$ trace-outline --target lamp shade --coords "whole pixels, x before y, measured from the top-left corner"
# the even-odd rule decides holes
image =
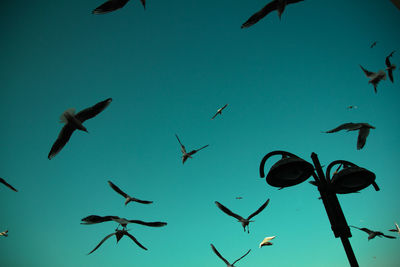
[[[363,189],[374,183],[376,177],[374,173],[363,168],[356,166],[351,166],[344,169],[333,175],[331,183],[335,192],[341,194],[353,193]]]

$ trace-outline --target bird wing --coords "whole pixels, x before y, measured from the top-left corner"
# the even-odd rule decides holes
[[[217,111],[213,117],[210,119],[213,119],[217,116],[219,112]]]
[[[80,224],[95,224],[110,221],[114,219],[118,219],[120,217],[116,216],[105,216],[91,215],[86,217],[80,220],[84,222]]]
[[[146,222],[138,220],[128,220],[129,223],[134,223],[143,225],[153,227],[161,227],[167,225],[167,223],[165,222]]]
[[[210,145],[206,145],[198,149],[190,151],[190,152],[187,154],[192,155],[205,148],[209,146]]]
[[[251,16],[246,22],[242,24],[241,28],[245,28],[249,27],[253,25],[263,18],[272,11],[277,9],[278,5],[278,0],[275,0],[269,3],[260,10]]]
[[[388,70],[388,75],[391,82],[393,82],[393,70],[391,69]]]
[[[240,220],[244,220],[244,218],[239,215],[238,215],[234,213],[223,205],[217,201],[215,201],[215,203],[218,207],[220,209],[225,213],[228,215],[233,217],[239,220],[240,222]]]
[[[212,243],[211,246],[211,247],[215,254],[229,266],[231,266],[229,262],[223,257],[213,245]]]
[[[54,143],[48,155],[48,159],[50,160],[51,159],[58,154],[65,145],[69,140],[71,136],[75,129],[71,124],[68,123],[64,125],[64,126],[61,130],[56,141]]]
[[[112,102],[112,98],[109,98],[105,100],[98,103],[91,107],[85,109],[76,114],[75,116],[79,121],[83,123],[83,122],[96,116],[101,112]]]
[[[366,142],[366,140],[369,134],[370,130],[370,128],[364,127],[362,127],[359,131],[357,142],[357,149],[362,149],[364,146]]]
[[[146,0],[140,0],[145,10],[146,6]]]
[[[92,11],[92,14],[103,14],[111,12],[121,8],[130,0],[109,0],[98,7]]]
[[[396,239],[396,237],[388,235],[386,235],[382,233],[382,236],[387,237],[385,238]]]
[[[387,67],[390,67],[391,65],[390,59],[389,58],[391,57],[392,53],[390,55],[386,57],[385,63]]]
[[[354,123],[345,123],[331,130],[324,132],[327,133],[332,133],[337,132],[341,130],[347,129],[348,130],[353,130],[357,129],[358,124]]]
[[[127,232],[125,232],[124,235],[128,236],[131,240],[135,242],[138,246],[145,250],[147,250],[146,246],[145,248],[141,243],[140,244],[136,238]]]
[[[250,254],[248,253],[252,250],[250,248],[245,254],[231,264],[233,265],[237,262],[243,258],[248,254]]]
[[[268,242],[271,240],[275,238],[277,236],[270,236],[272,237],[267,237],[263,239],[263,240],[259,245],[260,248],[264,245],[268,243],[272,245],[272,243]]]
[[[153,201],[141,200],[133,197],[129,197],[134,201],[142,204],[149,204],[153,203]]]
[[[175,135],[181,147],[182,154],[183,152],[185,155],[186,151],[185,146],[182,144],[178,136],[177,135],[176,133]]]
[[[361,68],[364,72],[367,77],[371,77],[374,73],[370,71],[367,70],[360,65]]]
[[[3,178],[0,178],[0,183],[2,183],[6,186],[12,190],[16,192],[18,192],[17,189],[16,189],[5,181]]]
[[[358,229],[365,232],[369,234],[373,233],[374,232],[366,228],[361,228],[353,226],[349,226],[357,229]]]
[[[100,242],[92,251],[88,253],[88,255],[92,253],[100,247],[107,239],[116,234],[116,232],[108,235],[104,238]]]
[[[124,192],[117,186],[110,181],[108,181],[109,184],[112,189],[121,195],[125,198],[126,198],[129,196]]]
[[[260,206],[258,210],[257,210],[248,217],[248,221],[249,220],[253,217],[260,213],[264,208],[265,210],[265,208],[268,204],[270,200],[271,199],[267,199],[267,201],[261,206]]]

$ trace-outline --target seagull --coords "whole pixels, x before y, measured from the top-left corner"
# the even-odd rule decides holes
[[[393,70],[397,69],[396,68],[396,65],[392,64],[391,63],[389,58],[392,57],[392,56],[395,51],[392,51],[386,58],[385,63],[387,67],[386,70],[388,73],[389,78],[393,84]]]
[[[0,183],[4,184],[6,186],[12,190],[16,192],[17,192],[19,191],[5,181],[4,179],[0,177]]]
[[[376,236],[381,237],[383,236],[387,238],[395,239],[396,237],[383,234],[382,232],[377,231],[373,231],[366,228],[360,228],[353,226],[349,226],[355,228],[356,228],[367,233],[369,235],[368,238],[368,242],[371,239],[375,238]]]
[[[109,184],[111,188],[121,195],[126,199],[125,204],[126,206],[129,202],[133,201],[144,204],[150,204],[154,202],[152,201],[147,201],[134,198],[128,195],[124,192],[118,187],[110,181],[108,181]]]
[[[388,231],[394,232],[398,232],[396,233],[400,234],[400,228],[398,224],[396,222],[395,225],[396,229],[391,229]]]
[[[187,153],[184,144],[183,146],[178,136],[175,133],[175,135],[177,139],[180,144],[182,153],[182,163],[183,165],[188,158],[192,158],[192,154],[193,155],[199,151],[205,148],[210,145],[206,145],[198,149],[190,151],[191,152]]]
[[[218,207],[220,209],[226,214],[235,218],[241,223],[243,228],[244,228],[244,231],[246,231],[246,225],[247,227],[247,231],[249,234],[249,223],[255,221],[250,221],[250,219],[258,214],[268,205],[269,201],[269,198],[260,208],[253,213],[246,219],[234,213],[217,201],[215,201],[215,203]]]
[[[360,65],[361,68],[364,72],[367,77],[370,78],[370,79],[368,83],[370,83],[374,86],[374,90],[376,94],[377,93],[377,89],[376,88],[378,84],[381,80],[386,80],[386,73],[384,70],[380,70],[377,72],[372,72],[367,70]]]
[[[357,143],[357,149],[359,150],[363,148],[365,144],[370,131],[370,129],[375,129],[375,127],[367,123],[345,123],[329,131],[324,132],[327,133],[333,133],[342,130],[352,131],[359,130],[358,138]]]
[[[75,109],[72,108],[65,111],[60,117],[60,122],[65,123],[65,124],[60,133],[57,139],[53,145],[48,155],[48,158],[51,159],[58,154],[68,141],[75,130],[79,130],[83,131],[88,132],[86,128],[81,124],[85,121],[94,117],[104,110],[111,102],[113,99],[109,98],[105,100],[98,103],[91,107],[85,109],[76,114],[75,114]]]
[[[370,48],[373,48],[375,45],[376,47],[377,41],[375,41],[371,44]]]
[[[218,114],[222,115],[222,110],[224,110],[228,105],[229,104],[225,104],[223,107],[219,108],[215,114],[211,119],[214,119]]]
[[[267,15],[271,12],[275,10],[277,10],[279,18],[280,19],[283,12],[284,12],[285,8],[288,4],[292,4],[300,2],[305,0],[275,0],[269,3],[256,13],[249,18],[246,22],[242,24],[241,28],[246,28],[251,26],[256,23]]]
[[[112,12],[125,6],[129,0],[109,0],[107,1],[92,11],[92,14],[103,14],[107,13]],[[140,0],[145,10],[146,6],[144,5],[146,5],[145,0]]]
[[[359,106],[351,105],[346,108],[348,109],[357,109],[358,107]]]
[[[145,250],[148,250],[143,245],[139,243],[137,239],[135,237],[128,233],[129,230],[124,230],[124,229],[122,230],[117,230],[113,233],[108,235],[104,238],[100,242],[92,251],[88,253],[88,255],[92,253],[96,250],[109,238],[114,235],[116,236],[117,242],[118,243],[121,238],[125,235],[132,239],[138,246]]]
[[[7,232],[8,234],[8,230],[6,230],[2,232],[1,231],[0,236],[8,237],[6,236],[8,236]]]
[[[167,223],[165,222],[146,222],[138,220],[128,220],[124,218],[121,218],[117,216],[105,216],[91,215],[82,219],[83,223],[80,224],[95,224],[109,221],[113,221],[118,223],[125,229],[129,223],[134,223],[152,227],[161,227],[167,225]]]
[[[268,242],[271,240],[275,238],[277,236],[273,236],[269,237],[264,238],[264,240],[259,244],[259,248],[263,247],[264,246],[269,246],[274,244],[272,242]]]
[[[234,267],[234,264],[246,256],[251,250],[251,249],[249,250],[242,256],[231,264],[222,256],[214,246],[215,245],[211,244],[211,247],[215,254],[223,261],[224,261],[227,266],[228,267]]]
[[[239,196],[235,198],[239,200],[244,198]]]

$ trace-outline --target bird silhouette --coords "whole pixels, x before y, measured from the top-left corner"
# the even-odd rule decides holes
[[[377,41],[374,41],[370,46],[370,48],[373,48],[375,45],[376,47]]]
[[[112,189],[121,195],[126,199],[125,204],[126,205],[130,202],[132,201],[137,202],[143,204],[150,204],[154,202],[152,201],[141,200],[130,196],[124,192],[117,186],[110,181],[108,181],[109,184]]]
[[[332,133],[337,132],[341,130],[353,131],[358,130],[359,132],[357,142],[357,149],[359,150],[363,148],[365,144],[370,131],[370,129],[375,129],[375,127],[367,123],[345,123],[331,130],[324,132],[327,133]]]
[[[400,234],[400,229],[399,225],[395,222],[395,229],[391,229],[388,231],[394,232],[398,232],[396,233]]]
[[[209,146],[210,145],[206,145],[198,149],[193,150],[188,153],[186,151],[185,147],[181,142],[176,133],[175,135],[181,147],[182,157],[182,163],[183,165],[188,158],[192,158],[192,154],[193,155],[199,151]]]
[[[16,192],[17,192],[19,191],[5,181],[3,178],[0,178],[0,183],[4,184],[6,186],[12,190]]]
[[[126,228],[128,223],[134,223],[143,225],[151,227],[161,227],[167,225],[167,223],[165,222],[146,222],[139,220],[130,220],[116,216],[105,216],[91,215],[82,219],[83,223],[80,224],[95,224],[105,222],[112,221],[116,222],[124,228]]]
[[[211,119],[213,120],[218,114],[221,115],[222,115],[222,110],[224,110],[228,105],[229,104],[225,104],[223,107],[219,108],[215,114]]]
[[[259,244],[259,248],[263,247],[264,246],[270,246],[274,244],[271,242],[269,242],[277,236],[272,236],[270,237],[263,238],[265,239]]]
[[[392,239],[395,239],[396,237],[383,234],[382,232],[376,231],[371,230],[367,228],[361,228],[353,226],[349,226],[358,229],[367,233],[368,235],[368,241],[376,237],[376,236],[381,237],[383,236],[384,237]]]
[[[214,246],[215,245],[211,244],[211,247],[214,252],[227,266],[228,267],[235,267],[234,264],[246,256],[251,250],[251,249],[247,251],[244,255],[239,258],[231,264],[222,256]]]
[[[115,10],[123,8],[127,3],[130,0],[111,0],[107,1],[92,11],[92,14],[103,14],[115,11]],[[140,0],[145,10],[146,6],[146,0]]]
[[[392,57],[395,51],[393,51],[386,57],[385,62],[386,66],[387,66],[386,70],[388,73],[389,78],[392,83],[394,82],[393,77],[393,70],[397,69],[396,68],[396,65],[392,64],[391,65],[390,58],[391,57]]]
[[[377,92],[377,87],[378,83],[382,80],[386,80],[386,73],[384,70],[380,70],[377,72],[372,72],[367,70],[360,65],[361,68],[367,77],[370,79],[368,83],[370,83],[374,86],[374,90],[376,94]]]

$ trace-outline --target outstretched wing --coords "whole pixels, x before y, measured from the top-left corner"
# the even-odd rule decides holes
[[[241,28],[245,28],[249,27],[253,25],[263,18],[268,14],[274,10],[276,10],[278,6],[278,2],[279,1],[275,0],[269,3],[256,13],[251,16],[246,22],[242,24]]]
[[[92,14],[103,14],[111,12],[121,8],[130,0],[109,0],[98,7],[92,11]],[[143,1],[145,0],[141,0]]]
[[[64,125],[64,126],[61,130],[56,141],[54,143],[48,155],[48,159],[50,160],[51,159],[61,151],[61,150],[69,140],[71,136],[75,129],[75,128],[68,123]]]
[[[90,252],[87,254],[89,255],[99,248],[107,239],[116,234],[116,232],[108,235],[104,238],[103,237],[103,241],[102,239],[99,244]]]
[[[349,227],[352,227],[358,229],[367,233],[368,234],[370,234],[374,232],[366,228],[361,228],[349,225],[351,226]]]
[[[396,239],[396,237],[388,235],[382,234],[383,237],[384,235],[384,237],[392,239]]]
[[[360,65],[361,68],[364,72],[367,77],[371,77],[374,73],[367,70]]]
[[[165,222],[146,222],[138,220],[129,220],[130,223],[134,223],[143,225],[153,227],[161,227],[167,225],[167,223]]]
[[[114,216],[105,216],[91,215],[86,217],[80,220],[84,222],[80,224],[95,224],[104,222],[111,221],[114,219],[118,219],[120,217]]]
[[[359,150],[363,148],[366,142],[366,140],[369,134],[370,130],[370,128],[364,127],[362,127],[359,131],[357,143],[357,149]]]
[[[190,151],[190,152],[187,154],[192,155],[205,148],[209,146],[210,145],[206,145],[198,149]]]
[[[229,266],[233,266],[231,265],[230,265],[228,261],[223,257],[213,245],[212,243],[211,246],[211,247],[215,254]]]
[[[265,208],[268,204],[270,200],[271,199],[267,199],[267,201],[257,210],[248,217],[248,221],[249,220],[253,217],[260,213],[264,208],[265,210]]]
[[[76,118],[83,123],[83,122],[96,116],[101,112],[112,102],[112,98],[109,98],[105,100],[98,103],[91,107],[85,109],[81,111],[75,115]]]
[[[123,233],[126,235],[140,247],[145,250],[147,250],[146,246],[145,248],[141,243],[140,244],[136,238],[127,232]]]
[[[152,201],[142,200],[132,197],[131,198],[132,200],[139,203],[144,204],[150,204],[154,202]]]
[[[337,132],[341,130],[353,130],[357,129],[358,124],[354,123],[345,123],[331,130],[324,132],[327,133],[332,133]]]
[[[3,178],[0,178],[0,183],[4,184],[6,186],[12,190],[16,192],[18,192],[17,189],[16,189],[5,181]]]
[[[223,205],[217,201],[215,201],[215,203],[220,210],[221,210],[228,215],[233,217],[239,220],[240,222],[240,220],[244,220],[244,218],[239,215],[238,215],[234,213]]]
[[[124,192],[117,186],[110,181],[108,181],[109,184],[112,189],[121,195],[125,198],[126,198],[129,196]]]
[[[252,250],[250,248],[247,253],[246,253],[241,257],[232,263],[232,266],[237,262],[243,258],[248,254],[250,254],[248,253]]]
[[[178,136],[177,135],[176,133],[175,135],[181,147],[182,154],[183,152],[185,155],[186,152],[185,147],[181,142]]]
[[[213,120],[219,113],[220,112],[216,112],[215,114],[211,119]]]
[[[145,10],[146,8],[146,0],[140,0],[144,8]]]

